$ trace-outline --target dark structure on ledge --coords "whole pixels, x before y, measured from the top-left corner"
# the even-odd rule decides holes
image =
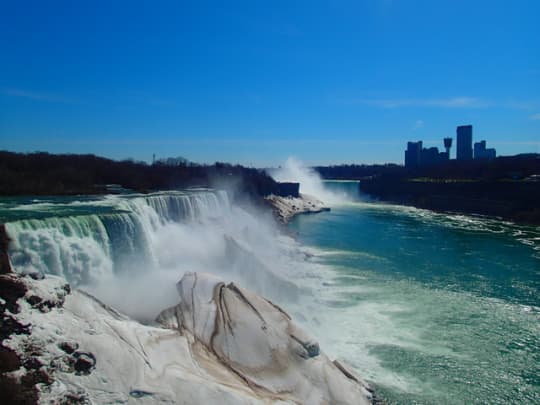
[[[299,191],[300,183],[288,182],[278,182],[277,184],[276,191],[274,194],[279,196],[286,197],[290,196],[291,197],[298,198],[299,196]]]

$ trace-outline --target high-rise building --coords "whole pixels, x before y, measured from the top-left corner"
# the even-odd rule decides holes
[[[449,158],[448,152],[439,152],[438,147],[423,148],[423,144],[422,140],[417,142],[407,142],[407,149],[405,152],[405,167],[410,168],[417,168],[423,166],[431,166],[445,163]]]
[[[472,135],[472,125],[466,125],[464,126],[458,126],[456,131],[457,135],[457,143],[456,160],[473,160]]]
[[[486,148],[486,142],[487,141],[483,140],[474,144],[474,159],[494,159],[496,156],[496,150],[493,148]]]
[[[453,139],[449,137],[445,138],[444,139],[444,144],[445,150],[448,156],[449,159],[450,157],[450,152],[452,145],[452,143]]]
[[[420,164],[420,156],[422,149],[422,141],[416,142],[407,142],[407,149],[405,152],[405,167],[410,168],[418,167]]]

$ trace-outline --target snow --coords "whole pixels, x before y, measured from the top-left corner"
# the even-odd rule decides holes
[[[123,315],[84,292],[67,288],[64,279],[48,275],[42,280],[21,277],[29,292],[18,301],[20,311],[15,316],[20,323],[32,325],[30,335],[13,335],[4,341],[4,345],[13,349],[22,357],[27,356],[29,348],[38,348],[37,357],[53,380],[52,384],[39,384],[41,403],[57,403],[68,395],[75,395],[92,403],[183,404],[259,404],[263,403],[350,404],[368,404],[370,400],[367,384],[345,372],[320,351],[318,345],[278,307],[265,299],[232,283],[228,285],[216,277],[200,273],[187,273],[178,284],[179,305],[162,312],[158,319],[161,324],[143,325]],[[78,371],[75,358],[95,359],[95,364],[88,370]],[[32,295],[55,304],[43,308],[28,300]],[[26,371],[22,368],[15,372],[21,375]]]
[[[303,213],[316,213],[329,210],[323,202],[314,197],[304,194],[300,194],[300,197],[297,198],[289,196],[290,197],[284,197],[273,195],[266,197],[266,200],[271,204],[275,211],[279,220],[287,224],[293,216]]]
[[[181,300],[176,307],[166,310],[157,320],[184,333],[190,333],[217,356],[219,360],[259,392],[269,392],[275,398],[313,404],[336,404],[369,403],[370,395],[367,390],[367,385],[359,379],[351,379],[319,350],[318,344],[293,322],[288,314],[271,302],[233,283],[227,284],[208,274],[187,273],[178,284]]]

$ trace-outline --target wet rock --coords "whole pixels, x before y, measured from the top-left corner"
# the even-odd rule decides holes
[[[59,405],[82,405],[91,404],[87,393],[83,392],[67,392],[59,401]]]
[[[30,325],[19,322],[15,317],[10,314],[0,313],[0,340],[6,339],[12,335],[17,334],[15,335],[26,334],[30,334]]]
[[[82,375],[87,375],[91,373],[95,366],[96,362],[96,358],[92,353],[88,352],[80,352],[78,351],[72,354],[75,359],[74,368],[77,374]]]
[[[32,295],[26,299],[28,303],[34,307],[34,308],[41,304],[43,301],[41,297],[34,295]]]
[[[12,271],[7,251],[8,251],[9,244],[11,240],[7,234],[4,224],[0,224],[0,274],[7,274],[12,272]]]
[[[68,354],[72,354],[79,348],[79,344],[75,342],[62,342],[57,346],[66,353]]]
[[[50,366],[52,370],[68,373],[72,373],[75,371],[74,366],[75,362],[75,358],[73,356],[69,355],[65,355],[60,357],[52,359],[50,363]]]
[[[41,362],[37,356],[40,354],[35,348],[30,346],[22,349],[28,349],[20,354],[11,349],[0,345],[0,398],[3,404],[34,404],[38,403],[38,393],[37,384],[44,386],[50,385],[53,382],[50,376],[44,369]],[[8,372],[21,369],[22,373],[21,377],[15,377]]]
[[[10,311],[10,312],[15,314],[19,312],[19,305],[17,304],[17,300],[25,295],[27,291],[27,288],[24,283],[20,278],[20,277],[14,274],[6,274],[4,275],[0,275],[0,297],[5,302],[1,305]]]
[[[40,369],[43,365],[41,361],[37,358],[36,357],[32,357],[24,361],[23,366],[28,370],[32,369],[36,370]]]
[[[48,312],[54,308],[58,308],[62,306],[64,302],[64,295],[60,293],[57,298],[59,299],[45,300],[41,297],[34,295],[29,296],[26,300],[32,307],[37,309],[44,313]]]
[[[21,361],[17,354],[11,349],[7,348],[0,344],[0,373],[10,372],[18,369],[21,365]]]

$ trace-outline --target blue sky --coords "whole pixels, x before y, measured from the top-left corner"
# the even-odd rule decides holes
[[[540,151],[540,1],[411,1],[403,0],[327,1],[166,2],[110,1],[17,1],[0,2],[0,149],[98,154],[118,159],[127,158],[150,161],[152,157],[183,156],[195,162],[225,161],[257,166],[277,165],[292,155],[310,164],[402,162],[406,141],[423,139],[426,145],[442,147],[442,137],[454,135],[457,124],[474,124],[474,140],[484,139],[501,154]]]

